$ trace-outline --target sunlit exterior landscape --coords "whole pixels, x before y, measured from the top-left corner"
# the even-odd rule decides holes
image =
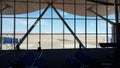
[[[65,34],[63,38],[63,34],[59,34],[57,33],[52,36],[52,37],[51,39],[51,35],[46,33],[44,34],[42,34],[41,37],[41,42],[40,44],[42,45],[40,45],[42,49],[73,49],[73,48],[77,49],[79,48],[79,44],[75,41],[73,36],[70,34]],[[39,34],[35,33],[33,33],[27,37],[29,38],[28,43],[27,42],[27,39],[25,39],[25,41],[21,44],[20,48],[23,49],[37,49],[39,46]],[[96,42],[96,36],[94,35],[87,35],[87,42],[86,47],[89,48],[100,48],[100,47],[99,43],[105,43],[106,41],[106,35],[99,35],[98,38],[98,42],[99,42],[97,45]],[[6,51],[6,49],[10,50],[14,49],[14,45],[13,43],[9,44],[11,43],[7,44],[8,43],[4,44],[3,43],[3,48],[1,49],[5,49]],[[81,35],[79,34],[77,35],[78,37],[85,46],[85,35]],[[6,35],[2,35],[5,37],[9,37],[13,38],[13,35],[9,34],[11,35],[8,34]],[[24,35],[19,34],[15,36],[17,37],[15,38],[19,38],[19,39]],[[110,44],[111,40],[111,35],[109,35],[108,37],[109,39],[108,41]],[[27,44],[30,46],[27,47]]]

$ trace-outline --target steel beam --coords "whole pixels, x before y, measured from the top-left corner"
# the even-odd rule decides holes
[[[0,13],[1,12],[9,8],[11,7],[7,5],[5,6],[7,7],[2,8],[2,5],[0,5],[1,7]]]
[[[77,36],[72,30],[69,26],[64,19],[63,17],[62,19],[62,17],[54,6],[55,5],[51,4],[52,8],[54,9],[56,13],[62,21],[65,26],[66,26],[73,36],[77,41],[79,43],[79,47],[81,50],[81,47],[85,48],[85,47],[82,43]]]
[[[90,9],[87,10],[90,11],[98,16],[112,25],[115,25],[114,22],[110,21],[110,20],[105,18],[99,14],[94,11]]]
[[[118,11],[118,7],[117,3],[118,5],[118,0],[114,0],[115,2],[114,1],[115,13],[115,17],[116,23],[119,23],[119,15]]]
[[[114,3],[108,3],[96,0],[87,0],[87,1],[95,3],[98,3],[103,5],[107,5],[114,6]],[[119,5],[120,5],[120,4],[116,4]]]
[[[39,16],[35,22],[25,34],[20,41],[16,46],[17,50],[21,49],[19,48],[20,46],[29,34],[37,24],[38,22],[43,16],[50,6],[50,4],[48,4],[48,5],[41,15]]]

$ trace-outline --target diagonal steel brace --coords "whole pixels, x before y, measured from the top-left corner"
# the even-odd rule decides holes
[[[17,50],[21,49],[19,48],[21,44],[22,44],[25,39],[33,29],[37,24],[38,22],[42,17],[50,6],[50,4],[48,4],[48,5],[41,15],[39,16],[35,22],[25,34],[20,41],[16,46]]]
[[[52,3],[51,5],[52,7],[55,11],[59,17],[62,21],[65,26],[66,26],[73,36],[77,41],[79,43],[79,47],[81,50],[81,47],[85,48],[85,47],[82,43],[77,36],[72,30],[69,26],[64,19],[63,17],[62,19],[62,17],[57,10],[53,5]]]

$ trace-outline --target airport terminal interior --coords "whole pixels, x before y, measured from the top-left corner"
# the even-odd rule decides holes
[[[120,19],[120,0],[0,0],[0,68],[120,68],[120,51],[119,47],[120,43],[120,23],[119,25]]]

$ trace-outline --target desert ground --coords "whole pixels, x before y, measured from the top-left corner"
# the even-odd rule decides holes
[[[65,36],[61,35],[52,35],[54,36],[50,35],[40,35],[42,36],[36,35],[29,35],[28,38],[28,47],[27,44],[27,37],[21,45],[20,48],[23,49],[37,49],[39,46],[39,42],[38,44],[40,38],[40,43],[41,49],[61,49],[65,48],[63,49],[75,48],[79,48],[79,45],[77,41],[75,43],[74,37],[71,35],[63,35]],[[104,35],[98,35],[98,40],[96,44],[96,36],[94,35],[87,35],[86,37],[88,38],[85,40],[85,36],[86,35],[77,35],[80,40],[85,47],[86,46],[88,48],[96,48],[96,47],[100,48],[99,43],[105,43],[106,41],[106,36]],[[2,47],[3,50],[14,49],[14,48],[13,44],[3,44]],[[15,37],[20,39],[21,37],[22,39],[23,35],[16,35]],[[11,35],[4,35],[2,36],[9,37],[14,37]],[[108,36],[109,40],[111,37],[112,36]],[[86,44],[87,43],[85,46],[85,42],[86,40]]]

